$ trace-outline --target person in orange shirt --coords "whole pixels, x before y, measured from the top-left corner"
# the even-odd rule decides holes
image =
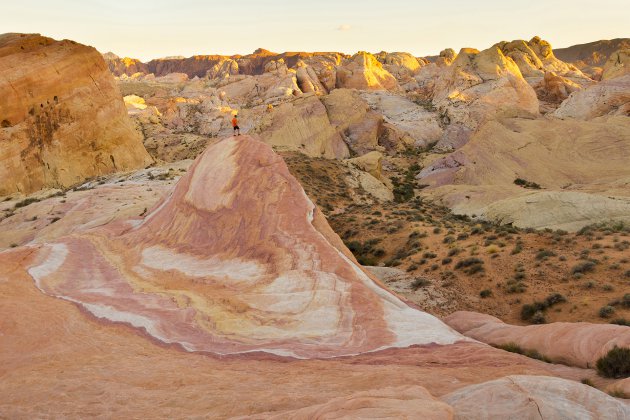
[[[240,136],[240,129],[238,125],[238,118],[237,120],[238,115],[236,114],[235,114],[231,122],[232,122],[233,129],[235,134],[239,136]]]

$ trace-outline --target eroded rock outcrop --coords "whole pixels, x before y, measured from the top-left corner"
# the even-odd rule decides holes
[[[1,114],[0,141],[3,145],[0,155],[0,195],[16,192],[28,193],[46,187],[67,187],[93,176],[145,166],[153,162],[142,145],[140,136],[129,119],[120,93],[101,55],[95,49],[68,40],[58,41],[38,35],[16,34],[0,35],[0,68],[2,75],[0,82]]]
[[[433,103],[440,109],[447,124],[454,123],[461,124],[474,130],[485,120],[500,117],[512,117],[519,116],[530,117],[538,115],[538,100],[534,91],[523,78],[519,69],[512,59],[506,57],[499,47],[495,46],[481,52],[471,48],[462,49],[451,65],[442,71],[433,89]]]
[[[600,116],[611,115],[630,116],[630,74],[628,74],[600,82],[585,89],[576,92],[571,95],[554,111],[553,115],[560,118],[573,118],[587,120],[593,119]]]
[[[352,57],[337,68],[337,79],[336,86],[340,88],[353,88],[363,90],[394,90],[398,85],[395,78],[391,75],[373,55],[366,52],[359,52]]]
[[[601,79],[604,80],[612,79],[618,77],[624,76],[630,74],[630,48],[628,49],[620,50],[613,53],[611,55],[604,65],[602,74]]]

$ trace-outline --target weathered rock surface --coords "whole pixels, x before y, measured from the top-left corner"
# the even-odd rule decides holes
[[[534,120],[514,119],[486,123],[474,134],[466,145],[446,156],[436,155],[428,159],[417,178],[431,186],[424,191],[441,199],[456,212],[490,218],[522,227],[565,229],[573,231],[587,224],[611,220],[628,220],[630,198],[627,186],[630,174],[626,161],[630,153],[630,120],[626,117],[607,117],[584,122],[572,119],[562,120],[551,118]],[[526,189],[513,184],[519,178],[539,184],[543,190]]]
[[[510,42],[502,42],[495,45],[501,49],[505,56],[511,58],[519,68],[523,77],[527,78],[534,77],[542,77],[547,72],[553,72],[559,75],[567,77],[586,78],[579,69],[556,58],[554,54],[551,46],[547,41],[543,40],[538,37],[534,37],[529,42],[522,40],[517,40]]]
[[[574,93],[560,105],[560,107],[553,113],[556,117],[563,118],[591,119],[605,115],[613,115],[630,116],[630,74],[603,81],[580,91]]]
[[[95,49],[68,40],[58,41],[38,35],[16,34],[0,35],[0,85],[1,109],[0,143],[4,146],[0,152],[0,196],[15,192],[29,193],[46,187],[68,187],[89,177],[146,166],[152,162],[141,142],[141,137],[129,119],[120,93],[102,57]]]
[[[517,65],[503,54],[500,48],[495,46],[481,52],[474,49],[462,49],[451,65],[442,71],[433,89],[433,102],[443,114],[446,123],[458,123],[475,130],[483,121],[498,117],[510,117],[523,116],[532,117],[538,115],[538,101],[535,92],[523,78]]]
[[[264,413],[253,417],[255,419],[279,420],[284,419],[345,419],[358,418],[409,419],[413,418],[432,419],[441,419],[448,420],[453,419],[453,409],[447,404],[433,397],[425,388],[418,386],[406,386],[402,387],[390,387],[379,390],[373,390],[360,392],[347,396],[335,398],[325,403],[290,411],[278,413]],[[242,417],[242,419],[251,417]]]
[[[398,85],[395,78],[391,75],[373,55],[366,52],[359,52],[351,58],[347,60],[337,67],[336,75],[337,79],[336,86],[339,88],[351,88],[363,90],[391,90],[396,89]]]
[[[303,98],[282,104],[274,108],[273,111],[265,114],[256,130],[265,142],[282,150],[299,150],[311,156],[333,158],[344,158],[349,156],[349,150],[339,134],[331,124],[324,106],[317,96],[311,94]]]
[[[614,347],[630,347],[630,327],[611,324],[571,323],[558,322],[549,324],[522,326],[509,325],[490,315],[464,311],[458,311],[444,318],[444,322],[466,336],[493,345],[504,345],[510,343],[514,343],[524,349],[536,350],[544,356],[555,362],[573,366],[593,368],[599,358],[603,356]]]
[[[613,79],[614,78],[624,76],[630,74],[630,48],[626,49],[620,50],[611,54],[609,58],[606,62],[603,68],[603,72],[601,78],[603,80]]]
[[[592,387],[575,382],[552,377],[517,375],[479,384],[464,388],[441,398],[453,407],[455,412],[455,419],[531,419],[535,418],[552,419],[570,418],[575,419],[618,419],[630,416],[630,406]]]

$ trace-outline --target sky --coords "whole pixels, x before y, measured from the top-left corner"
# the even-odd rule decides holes
[[[147,60],[168,56],[189,56],[197,54],[248,54],[260,47],[276,52],[295,51],[334,51],[348,53],[359,51],[407,51],[417,56],[434,55],[445,48],[459,49],[463,47],[486,48],[502,40],[531,39],[536,34],[558,48],[604,39],[630,37],[630,8],[628,0],[531,0],[527,1],[491,0],[414,0],[318,0],[314,1],[250,0],[219,1],[209,0],[3,0],[0,16],[0,32],[38,33],[57,39],[69,39],[96,47],[100,51]]]

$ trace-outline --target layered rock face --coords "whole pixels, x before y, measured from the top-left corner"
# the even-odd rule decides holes
[[[46,294],[75,302],[97,318],[126,323],[141,329],[159,342],[176,344],[189,351],[231,354],[258,351],[301,358],[341,356],[388,348],[430,343],[449,344],[465,339],[432,316],[414,309],[387,291],[359,266],[304,193],[283,162],[267,145],[247,136],[241,136],[222,141],[210,147],[200,156],[169,197],[143,220],[119,224],[61,239],[40,248],[28,271],[40,289]]]
[[[130,120],[115,82],[102,57],[95,49],[70,41],[57,41],[37,35],[5,34],[0,37],[0,70],[3,76],[0,82],[1,114],[0,141],[3,146],[0,152],[0,195],[16,192],[28,193],[46,187],[67,187],[92,176],[146,166],[152,162]]]
[[[619,77],[612,78],[598,83],[583,90],[574,93],[569,97],[554,111],[553,115],[559,118],[573,118],[585,120],[590,120],[598,117],[607,115],[630,116],[630,73]]]
[[[397,87],[396,79],[391,75],[373,55],[365,52],[359,52],[350,59],[337,68],[337,81],[336,86],[340,88],[350,88],[366,90],[391,90]]]

